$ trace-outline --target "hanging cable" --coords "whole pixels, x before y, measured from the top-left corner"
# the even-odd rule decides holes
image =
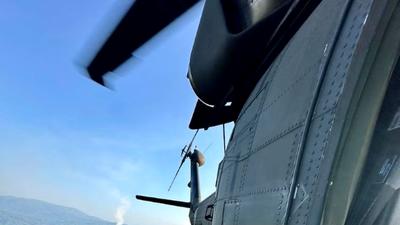
[[[223,130],[223,149],[225,153],[226,147],[225,132],[225,124],[226,123],[222,124]]]

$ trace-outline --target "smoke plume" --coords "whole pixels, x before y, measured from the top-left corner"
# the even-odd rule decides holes
[[[114,216],[116,221],[116,225],[123,225],[124,223],[124,217],[127,211],[130,207],[130,203],[127,198],[122,198],[120,201],[119,205],[116,211]]]

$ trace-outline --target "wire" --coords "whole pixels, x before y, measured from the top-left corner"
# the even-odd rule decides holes
[[[226,151],[226,147],[225,132],[225,123],[222,124],[223,130],[223,147],[224,153]]]
[[[209,144],[205,150],[204,150],[203,154],[205,155],[206,153],[210,148],[213,144],[213,142],[209,143]]]

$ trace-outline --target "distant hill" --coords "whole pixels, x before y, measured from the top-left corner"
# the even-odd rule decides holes
[[[95,217],[89,216],[78,210],[71,208],[64,207],[36,200],[35,200],[4,196],[0,196],[0,224],[3,225],[115,225],[115,223],[108,222]]]

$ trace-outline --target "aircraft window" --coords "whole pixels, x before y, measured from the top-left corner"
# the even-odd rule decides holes
[[[208,221],[212,221],[213,217],[214,205],[208,205],[205,213],[205,219]]]

